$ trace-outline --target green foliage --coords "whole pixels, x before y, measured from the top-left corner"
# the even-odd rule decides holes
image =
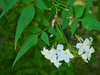
[[[38,40],[38,35],[34,35],[32,34],[28,36],[22,46],[19,51],[13,64],[14,67],[14,65],[22,55],[26,53],[29,49],[31,47],[36,45]]]
[[[49,45],[49,38],[47,33],[45,32],[44,31],[41,35],[41,39],[47,44]]]
[[[75,3],[76,0],[27,0],[0,0],[0,49],[0,75],[49,75],[75,75],[73,74],[78,75],[82,74],[85,75],[87,74],[94,75],[94,74],[99,75],[99,64],[97,63],[100,63],[99,58],[99,54],[100,45],[99,47],[100,37],[100,22],[92,15],[96,15],[97,12],[100,13],[96,10],[100,8],[98,6],[94,6],[94,5],[99,2],[95,1],[94,2],[91,9],[89,9],[93,1],[94,0],[84,0],[76,2]],[[58,69],[48,60],[44,59],[43,55],[41,53],[41,49],[42,51],[44,46],[48,49],[50,49],[58,44],[63,44],[67,50],[68,47],[72,53],[75,54],[78,52],[74,46],[77,42],[76,37],[75,39],[74,32],[75,34],[77,33],[83,37],[83,38],[92,36],[94,38],[94,42],[93,42],[96,53],[91,57],[91,63],[87,64],[81,60],[80,56],[75,55],[76,59],[71,60],[68,64],[66,63],[62,64]],[[55,20],[54,27],[51,27],[52,21],[54,18]],[[54,14],[57,14],[57,17],[55,18]],[[15,45],[16,50],[15,52],[14,47]],[[11,66],[13,62],[13,69]],[[18,55],[15,57],[16,53]],[[88,30],[92,30],[93,31],[88,31]],[[15,44],[14,46],[14,42],[15,40]],[[82,3],[81,5],[78,4]],[[72,34],[73,36],[69,35]],[[63,63],[63,62],[64,61],[60,62]],[[90,69],[87,68],[90,67]],[[54,36],[49,36],[52,35]],[[19,38],[19,43],[18,41]],[[15,60],[14,62],[12,61]],[[95,68],[96,70],[93,69]]]
[[[86,16],[88,17],[83,17],[85,18],[81,19],[82,23],[82,25],[85,29],[90,30],[96,30],[100,31],[100,22],[99,22],[94,18],[90,17]]]
[[[56,36],[59,43],[65,43],[65,40],[63,35],[61,31],[58,27],[59,26],[56,26],[57,34]]]
[[[76,0],[68,0],[67,3],[68,6],[73,4]]]
[[[26,31],[28,31],[30,33],[37,33],[41,32],[41,29],[38,27],[31,26],[29,27],[28,27]]]
[[[48,10],[50,9],[48,8],[43,0],[37,0],[36,3],[37,7],[41,9]]]
[[[93,1],[94,0],[86,0],[86,14],[87,14],[91,5]]]
[[[68,17],[72,16],[73,12],[73,9],[71,5],[69,8],[69,12],[68,10],[66,14],[67,14],[67,18]]]
[[[29,3],[33,2],[35,0],[21,0],[22,2]]]
[[[48,30],[48,32],[54,35],[56,35],[56,32],[54,28],[52,27],[51,26]]]
[[[16,50],[17,42],[22,32],[28,25],[32,20],[35,14],[35,10],[33,6],[27,6],[29,7],[25,7],[22,12],[20,17],[19,18],[17,27],[16,31],[15,40],[15,48]],[[29,13],[29,11],[30,11],[30,12]]]
[[[43,23],[47,28],[49,25],[49,21],[45,18],[43,18]]]
[[[69,23],[69,19],[65,19],[62,24],[62,30],[63,30],[67,27]]]
[[[17,0],[10,0],[10,3],[9,0],[7,0],[8,4],[7,2],[5,6],[5,3],[3,7],[3,12],[1,13],[0,18],[7,12],[8,12],[9,8],[10,9],[16,4]],[[4,3],[4,2],[3,1],[3,3]]]
[[[83,6],[77,10],[75,16],[77,18],[81,17],[83,14],[85,6]]]
[[[77,28],[78,24],[76,20],[74,20],[71,24],[71,29],[72,37],[75,32]]]
[[[4,1],[5,0],[0,0],[0,8],[3,9],[5,8],[6,4]]]

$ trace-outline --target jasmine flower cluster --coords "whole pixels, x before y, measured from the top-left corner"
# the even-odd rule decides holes
[[[68,61],[74,57],[70,52],[69,49],[64,50],[64,46],[62,44],[58,44],[57,47],[57,49],[51,48],[53,49],[49,50],[44,47],[43,49],[44,50],[40,52],[44,55],[45,58],[51,61],[51,63],[55,63],[54,64],[58,69],[59,67],[62,63],[59,62],[61,61],[65,61],[66,63],[70,62]]]
[[[81,38],[79,39],[80,41],[81,42],[76,44],[76,48],[79,49],[78,54],[82,56],[83,59],[88,60],[86,59],[90,60],[92,52],[93,54],[95,50],[94,49],[91,45],[93,40],[91,37],[88,39],[86,37],[85,41]]]

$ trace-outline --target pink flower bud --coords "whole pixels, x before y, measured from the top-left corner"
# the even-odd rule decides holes
[[[53,18],[52,23],[52,27],[54,27],[55,18],[54,20]]]
[[[86,59],[82,59],[87,63],[89,63]]]

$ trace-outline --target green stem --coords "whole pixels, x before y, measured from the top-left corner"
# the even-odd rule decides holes
[[[58,4],[63,6],[63,7],[67,8],[67,6],[63,4],[58,2],[55,0],[53,0],[54,2]]]

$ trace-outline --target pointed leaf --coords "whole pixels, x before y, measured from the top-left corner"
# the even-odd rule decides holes
[[[49,45],[49,38],[46,32],[43,32],[41,35],[41,39],[47,44]]]
[[[22,2],[29,3],[33,2],[35,0],[21,0]]]
[[[4,6],[3,11],[0,16],[0,19],[7,11],[8,13],[9,8],[10,9],[16,4],[17,0],[9,0],[11,1],[7,0],[8,1],[10,2],[5,5],[7,6]]]
[[[96,30],[100,31],[100,22],[98,22],[95,18],[88,16],[84,17],[82,20],[81,18],[82,24],[82,25],[85,29],[90,30]]]
[[[0,0],[0,8],[3,9],[5,8],[6,4],[4,1],[5,0]]]
[[[20,18],[19,17],[17,28],[15,38],[15,48],[16,50],[16,46],[19,38],[22,32],[28,25],[32,20],[35,14],[35,10],[33,6],[27,6],[29,7],[25,7],[22,12]],[[30,12],[29,13],[29,11],[30,11]]]
[[[36,6],[41,9],[48,10],[50,9],[48,8],[43,0],[36,0]]]
[[[47,28],[49,25],[49,21],[45,18],[43,18],[43,23]]]
[[[87,14],[91,5],[93,1],[94,0],[86,0],[86,14]]]
[[[75,14],[75,17],[78,18],[82,16],[83,15],[85,6],[83,6],[77,10]]]
[[[14,65],[20,58],[21,57],[29,50],[29,48],[36,45],[38,40],[38,35],[36,35],[32,34],[28,36],[22,46],[19,51],[13,64],[14,67]]]
[[[68,11],[64,10],[62,12],[62,20],[67,19],[67,12]]]
[[[56,32],[54,28],[52,27],[51,26],[48,30],[48,32],[54,35],[56,35]]]
[[[73,5],[73,3],[77,0],[67,0],[67,6],[72,5]]]
[[[68,17],[72,16],[73,12],[73,9],[71,5],[69,8],[69,12],[68,10],[66,14],[67,14],[67,18]]]
[[[78,24],[76,20],[74,20],[71,24],[71,29],[72,37],[77,28]]]
[[[64,37],[62,33],[58,27],[59,26],[56,26],[57,34],[57,39],[59,43],[65,43],[65,41]]]
[[[69,23],[69,19],[65,19],[63,22],[62,26],[62,30],[63,30],[67,27]]]

